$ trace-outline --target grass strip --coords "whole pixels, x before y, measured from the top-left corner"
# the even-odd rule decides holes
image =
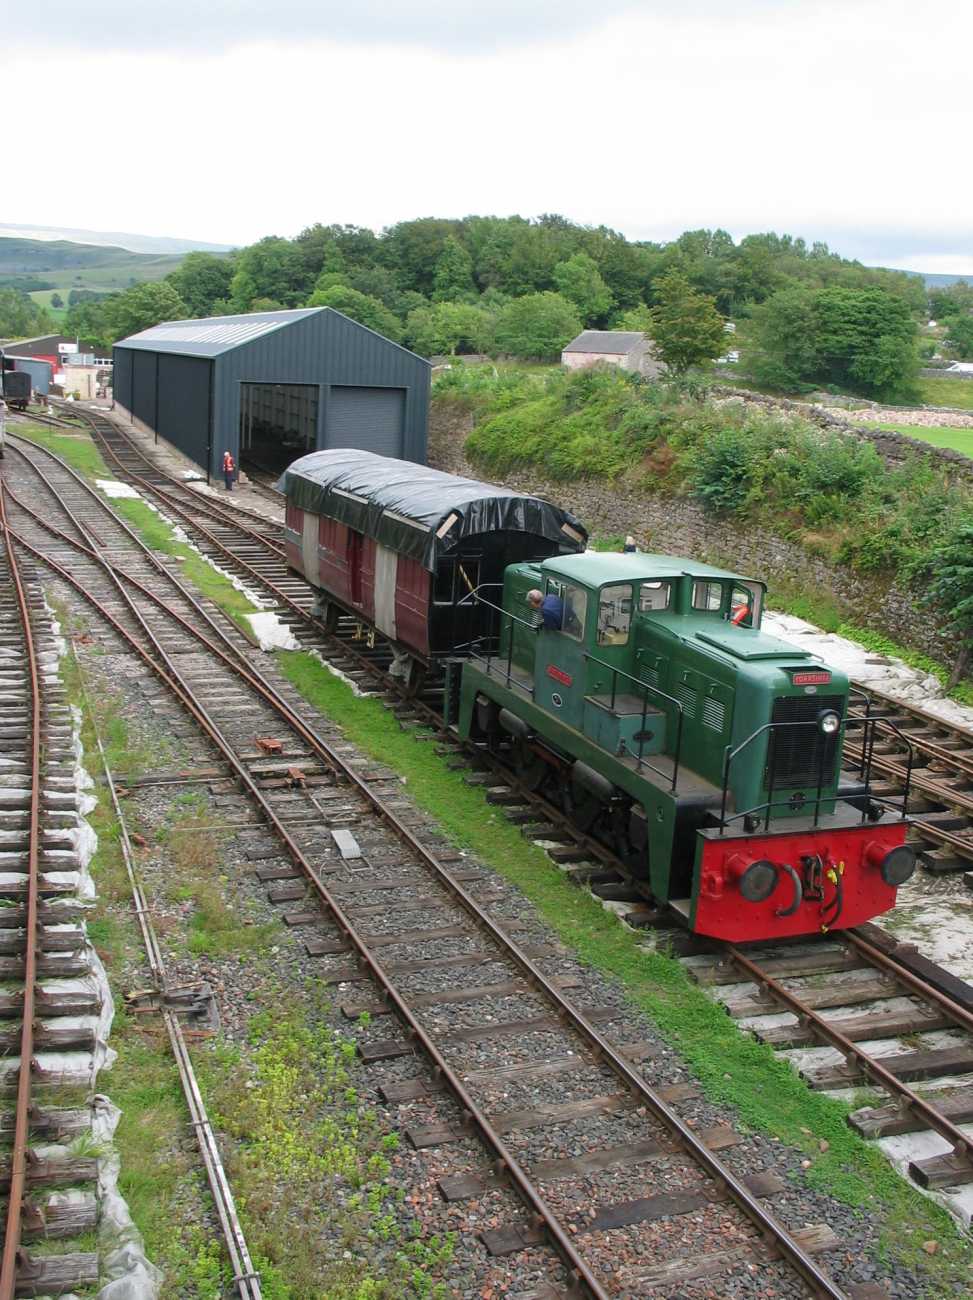
[[[922,377],[918,384],[923,402],[928,405],[973,410],[973,380],[966,379]]]
[[[849,1107],[811,1090],[769,1048],[739,1030],[730,1017],[687,977],[681,964],[660,952],[650,952],[588,893],[569,883],[540,848],[527,842],[515,828],[426,743],[417,743],[376,699],[360,697],[307,653],[279,652],[280,668],[304,698],[343,728],[350,741],[401,774],[414,801],[432,815],[457,846],[471,851],[517,886],[567,945],[586,963],[620,981],[633,1005],[648,1013],[696,1073],[712,1101],[734,1105],[743,1122],[805,1153],[807,1183],[882,1222],[882,1249],[930,1281],[928,1295],[939,1300],[955,1285],[965,1288],[971,1282],[971,1251],[949,1214],[908,1185],[877,1150],[860,1139],[845,1123]],[[925,1247],[930,1240],[938,1243],[933,1255]]]
[[[258,612],[258,607],[191,547],[175,538],[172,526],[143,500],[132,498],[113,498],[108,504],[129,523],[145,544],[155,552],[173,557],[180,562],[181,573],[207,598],[219,607],[252,639],[253,631],[248,615]],[[58,455],[91,482],[116,478],[104,462],[90,435],[83,433],[77,435],[57,433],[44,426],[18,426],[17,433]]]
[[[941,448],[947,448],[973,457],[973,428],[953,428],[946,426],[911,425],[906,423],[881,423],[873,427],[896,432]]]

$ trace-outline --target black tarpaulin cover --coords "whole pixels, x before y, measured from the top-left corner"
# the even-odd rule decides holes
[[[430,572],[436,569],[438,556],[472,534],[518,531],[540,536],[570,551],[584,549],[588,532],[572,514],[539,498],[521,495],[494,485],[452,475],[414,463],[355,449],[334,449],[310,453],[291,464],[276,485],[294,506],[338,521],[373,538],[390,549],[419,560]]]

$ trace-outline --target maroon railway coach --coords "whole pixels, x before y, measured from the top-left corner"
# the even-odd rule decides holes
[[[416,464],[350,448],[312,452],[291,464],[277,484],[287,497],[285,537],[288,564],[320,592],[319,610],[333,624],[342,611],[377,629],[385,638],[425,662],[462,653],[471,641],[494,633],[495,607],[500,604],[505,566],[585,550],[587,532],[571,513],[544,500]],[[484,600],[461,602],[475,588]]]

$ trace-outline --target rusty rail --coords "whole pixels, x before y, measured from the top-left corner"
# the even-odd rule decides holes
[[[879,1058],[871,1055],[824,1017],[801,1001],[800,997],[789,990],[733,945],[726,945],[724,950],[731,960],[755,982],[765,987],[774,999],[798,1017],[799,1022],[807,1025],[822,1040],[837,1050],[848,1060],[856,1060],[866,1079],[889,1092],[905,1107],[921,1118],[926,1125],[950,1143],[957,1160],[965,1162],[973,1173],[973,1140],[933,1105],[884,1066]],[[848,938],[865,958],[941,1009],[958,1023],[968,1028],[972,1019],[968,1011],[884,957],[865,942],[854,936],[843,936]]]
[[[23,1208],[27,1177],[27,1160],[34,1048],[34,1029],[38,939],[38,916],[42,733],[42,711],[39,668],[33,638],[29,607],[12,540],[12,532],[7,521],[4,483],[0,479],[0,523],[8,556],[16,599],[22,619],[31,692],[30,795],[25,945],[24,992],[14,1135],[11,1156],[11,1176],[2,1260],[0,1264],[0,1300],[13,1300],[17,1284]]]

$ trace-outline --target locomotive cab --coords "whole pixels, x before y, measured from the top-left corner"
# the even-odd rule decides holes
[[[902,809],[885,810],[870,796],[866,774],[868,719],[854,742],[861,769],[853,804],[842,797],[842,769],[849,718],[847,677],[761,630],[765,583],[686,560],[658,555],[585,552],[506,569],[499,637],[465,664],[460,731],[507,748],[523,779],[547,789],[591,831],[609,838],[659,901],[671,904],[700,932],[740,938],[802,933],[821,925],[856,924],[891,905],[908,857]],[[898,869],[881,868],[895,849],[901,849]]]

